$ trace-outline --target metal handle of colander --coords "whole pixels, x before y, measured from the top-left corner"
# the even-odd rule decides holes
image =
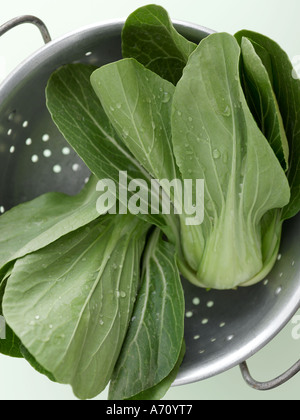
[[[17,26],[25,23],[29,23],[35,25],[39,30],[42,36],[45,43],[45,44],[51,41],[51,37],[47,28],[45,24],[38,18],[34,16],[30,15],[23,15],[12,19],[4,24],[0,26],[0,37],[11,29]]]
[[[248,366],[246,362],[240,363],[240,369],[243,377],[246,383],[251,387],[257,390],[266,391],[271,390],[278,387],[282,385],[292,378],[298,373],[300,372],[300,359],[293,366],[281,375],[272,380],[264,382],[259,382],[254,379],[250,374]]]

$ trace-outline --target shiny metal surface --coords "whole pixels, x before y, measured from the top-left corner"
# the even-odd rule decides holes
[[[282,374],[274,379],[268,381],[262,382],[256,381],[250,374],[248,366],[246,362],[242,362],[240,365],[241,372],[244,379],[247,384],[251,387],[256,390],[265,391],[271,390],[277,388],[291,379],[300,371],[300,360],[295,363],[292,367]]]
[[[32,15],[23,15],[12,19],[4,24],[0,26],[0,36],[1,36],[12,29],[17,26],[25,23],[29,23],[35,25],[39,30],[45,43],[47,43],[51,41],[51,37],[47,28],[43,22],[38,18]]]
[[[36,52],[17,68],[0,87],[0,214],[17,204],[34,198],[42,193],[55,190],[73,194],[81,189],[89,172],[82,162],[69,147],[52,122],[45,105],[45,88],[48,78],[55,69],[66,63],[82,61],[100,66],[121,58],[121,30],[124,22],[116,21],[103,24],[92,25],[75,31],[49,43]],[[300,306],[300,216],[285,224],[281,251],[275,268],[265,281],[255,286],[228,291],[208,291],[200,289],[183,280],[186,300],[186,337],[187,353],[177,379],[173,385],[180,385],[205,379],[216,375],[241,363],[266,345],[288,322]],[[176,28],[191,40],[197,42],[214,31],[194,25],[175,21]]]

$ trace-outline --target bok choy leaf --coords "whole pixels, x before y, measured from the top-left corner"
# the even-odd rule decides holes
[[[243,30],[234,35],[240,44],[242,38],[246,38],[250,40],[258,54],[262,49],[268,53],[269,60],[266,60],[266,54],[260,55],[263,63],[269,74],[280,110],[289,146],[289,169],[287,174],[291,191],[291,200],[284,208],[282,214],[282,219],[286,220],[295,216],[300,211],[300,161],[299,157],[300,153],[300,117],[299,113],[300,105],[300,80],[294,76],[293,66],[287,54],[276,42],[261,34],[251,31]]]
[[[5,337],[0,340],[0,353],[11,357],[22,358],[23,356],[20,350],[21,341],[20,341],[8,325],[5,324]],[[0,280],[0,316],[3,316],[2,303],[6,285],[8,279],[12,272],[13,264],[11,264],[5,271],[3,268]]]
[[[262,252],[262,239],[261,220],[270,210],[283,208],[290,200],[290,191],[286,176],[278,160],[266,139],[259,129],[247,105],[241,85],[239,73],[240,56],[241,52],[237,42],[230,34],[212,34],[202,41],[190,58],[174,94],[172,122],[174,153],[183,177],[188,177],[205,179],[205,220],[201,226],[187,226],[182,222],[182,244],[185,258],[195,273],[194,282],[202,286],[222,289],[236,287],[256,277],[264,268]],[[277,247],[271,250],[272,255],[278,252]]]
[[[3,312],[8,325],[15,331],[25,347],[40,366],[53,375],[57,382],[71,384],[76,395],[82,399],[91,398],[99,394],[106,386],[109,381],[120,352],[132,314],[140,277],[140,259],[149,226],[132,215],[114,216],[107,215],[76,231],[62,238],[45,248],[17,261],[7,284],[3,301]]]
[[[159,214],[152,214],[149,206],[148,191],[150,190],[151,176],[143,166],[132,154],[118,135],[100,103],[90,83],[90,77],[96,67],[84,64],[70,64],[60,68],[52,74],[46,89],[47,106],[54,122],[69,143],[99,180],[107,179],[113,181],[115,185],[120,186],[120,172],[127,172],[128,182],[135,182],[138,178],[141,191],[139,195],[142,202],[143,208],[147,210],[139,213],[138,217],[164,229],[171,236],[170,229],[165,217]],[[124,199],[123,194],[119,194],[120,188],[116,188],[116,197],[125,209],[128,204],[127,198],[133,197],[136,191],[128,191]],[[119,111],[119,102],[117,99],[109,111]],[[126,129],[121,133],[126,137]],[[172,233],[176,235],[176,226]]]
[[[102,67],[94,72],[91,77],[91,83],[103,107],[123,142],[150,174],[154,178],[160,180],[164,179],[171,180],[181,177],[173,153],[173,148],[171,134],[171,114],[172,104],[175,87],[169,82],[149,70],[133,59],[125,59]]]
[[[133,12],[126,20],[122,33],[122,48],[123,58],[134,58],[146,67],[170,82],[176,85],[181,76],[189,56],[196,48],[196,44],[189,41],[177,32],[172,23],[166,10],[160,6],[156,5],[148,5],[140,8]]]
[[[280,111],[270,78],[268,73],[258,54],[257,54],[253,45],[247,38],[243,37],[241,44],[243,69],[243,75],[245,78],[245,88],[247,101],[250,106],[253,115],[257,115],[256,119],[262,132],[268,140],[283,168],[287,171],[289,163],[289,147]]]
[[[159,400],[163,398],[171,386],[174,382],[177,376],[185,355],[186,349],[184,340],[183,342],[180,354],[175,366],[168,376],[163,379],[163,380],[153,387],[145,390],[131,398],[128,398],[128,400]]]
[[[9,263],[28,254],[38,250],[50,244],[65,235],[91,222],[100,216],[96,208],[96,203],[100,193],[96,191],[96,186],[98,181],[93,175],[89,182],[77,196],[70,196],[60,193],[47,193],[29,202],[19,205],[8,211],[0,217],[0,228],[1,232],[0,243],[0,270]]]
[[[109,393],[109,399],[127,399],[151,389],[167,378],[176,365],[181,351],[184,332],[184,297],[179,272],[177,268],[175,251],[174,246],[162,239],[162,234],[157,228],[148,241],[143,259],[142,272],[142,282],[133,313],[130,326],[118,361],[112,376]],[[149,391],[148,397],[152,396]]]

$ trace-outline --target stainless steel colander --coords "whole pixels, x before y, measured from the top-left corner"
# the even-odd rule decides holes
[[[60,191],[71,194],[79,192],[89,175],[89,171],[63,138],[53,123],[45,105],[45,89],[48,79],[54,70],[64,64],[72,62],[86,62],[100,66],[121,58],[121,32],[124,22],[117,21],[85,27],[52,41],[45,25],[37,18],[30,16],[21,16],[0,27],[0,35],[20,23],[30,22],[39,27],[46,44],[18,67],[0,86],[0,213],[49,191]],[[281,384],[300,371],[300,359],[292,368],[276,379],[265,383],[257,383],[250,375],[245,361],[272,340],[289,321],[300,306],[300,217],[298,216],[284,225],[282,245],[276,266],[266,280],[252,287],[228,291],[208,291],[198,288],[183,280],[186,302],[186,328],[185,332],[187,351],[183,364],[174,385],[181,385],[209,378],[240,364],[243,377],[249,385],[257,389],[271,389]],[[194,25],[174,21],[177,30],[191,40],[197,42],[214,31]]]

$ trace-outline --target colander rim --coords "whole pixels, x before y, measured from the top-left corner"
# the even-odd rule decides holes
[[[123,18],[117,19],[108,19],[104,21],[96,22],[82,26],[80,28],[72,30],[56,38],[41,46],[18,64],[0,83],[0,99],[3,91],[10,91],[10,87],[13,83],[15,77],[21,70],[27,66],[41,54],[46,54],[48,50],[55,49],[60,44],[68,39],[85,32],[90,31],[114,27],[117,30],[121,31],[127,19]],[[199,32],[209,35],[217,32],[204,26],[186,21],[178,20],[172,20],[172,22],[176,28],[184,27],[185,28],[194,31],[199,37]]]

